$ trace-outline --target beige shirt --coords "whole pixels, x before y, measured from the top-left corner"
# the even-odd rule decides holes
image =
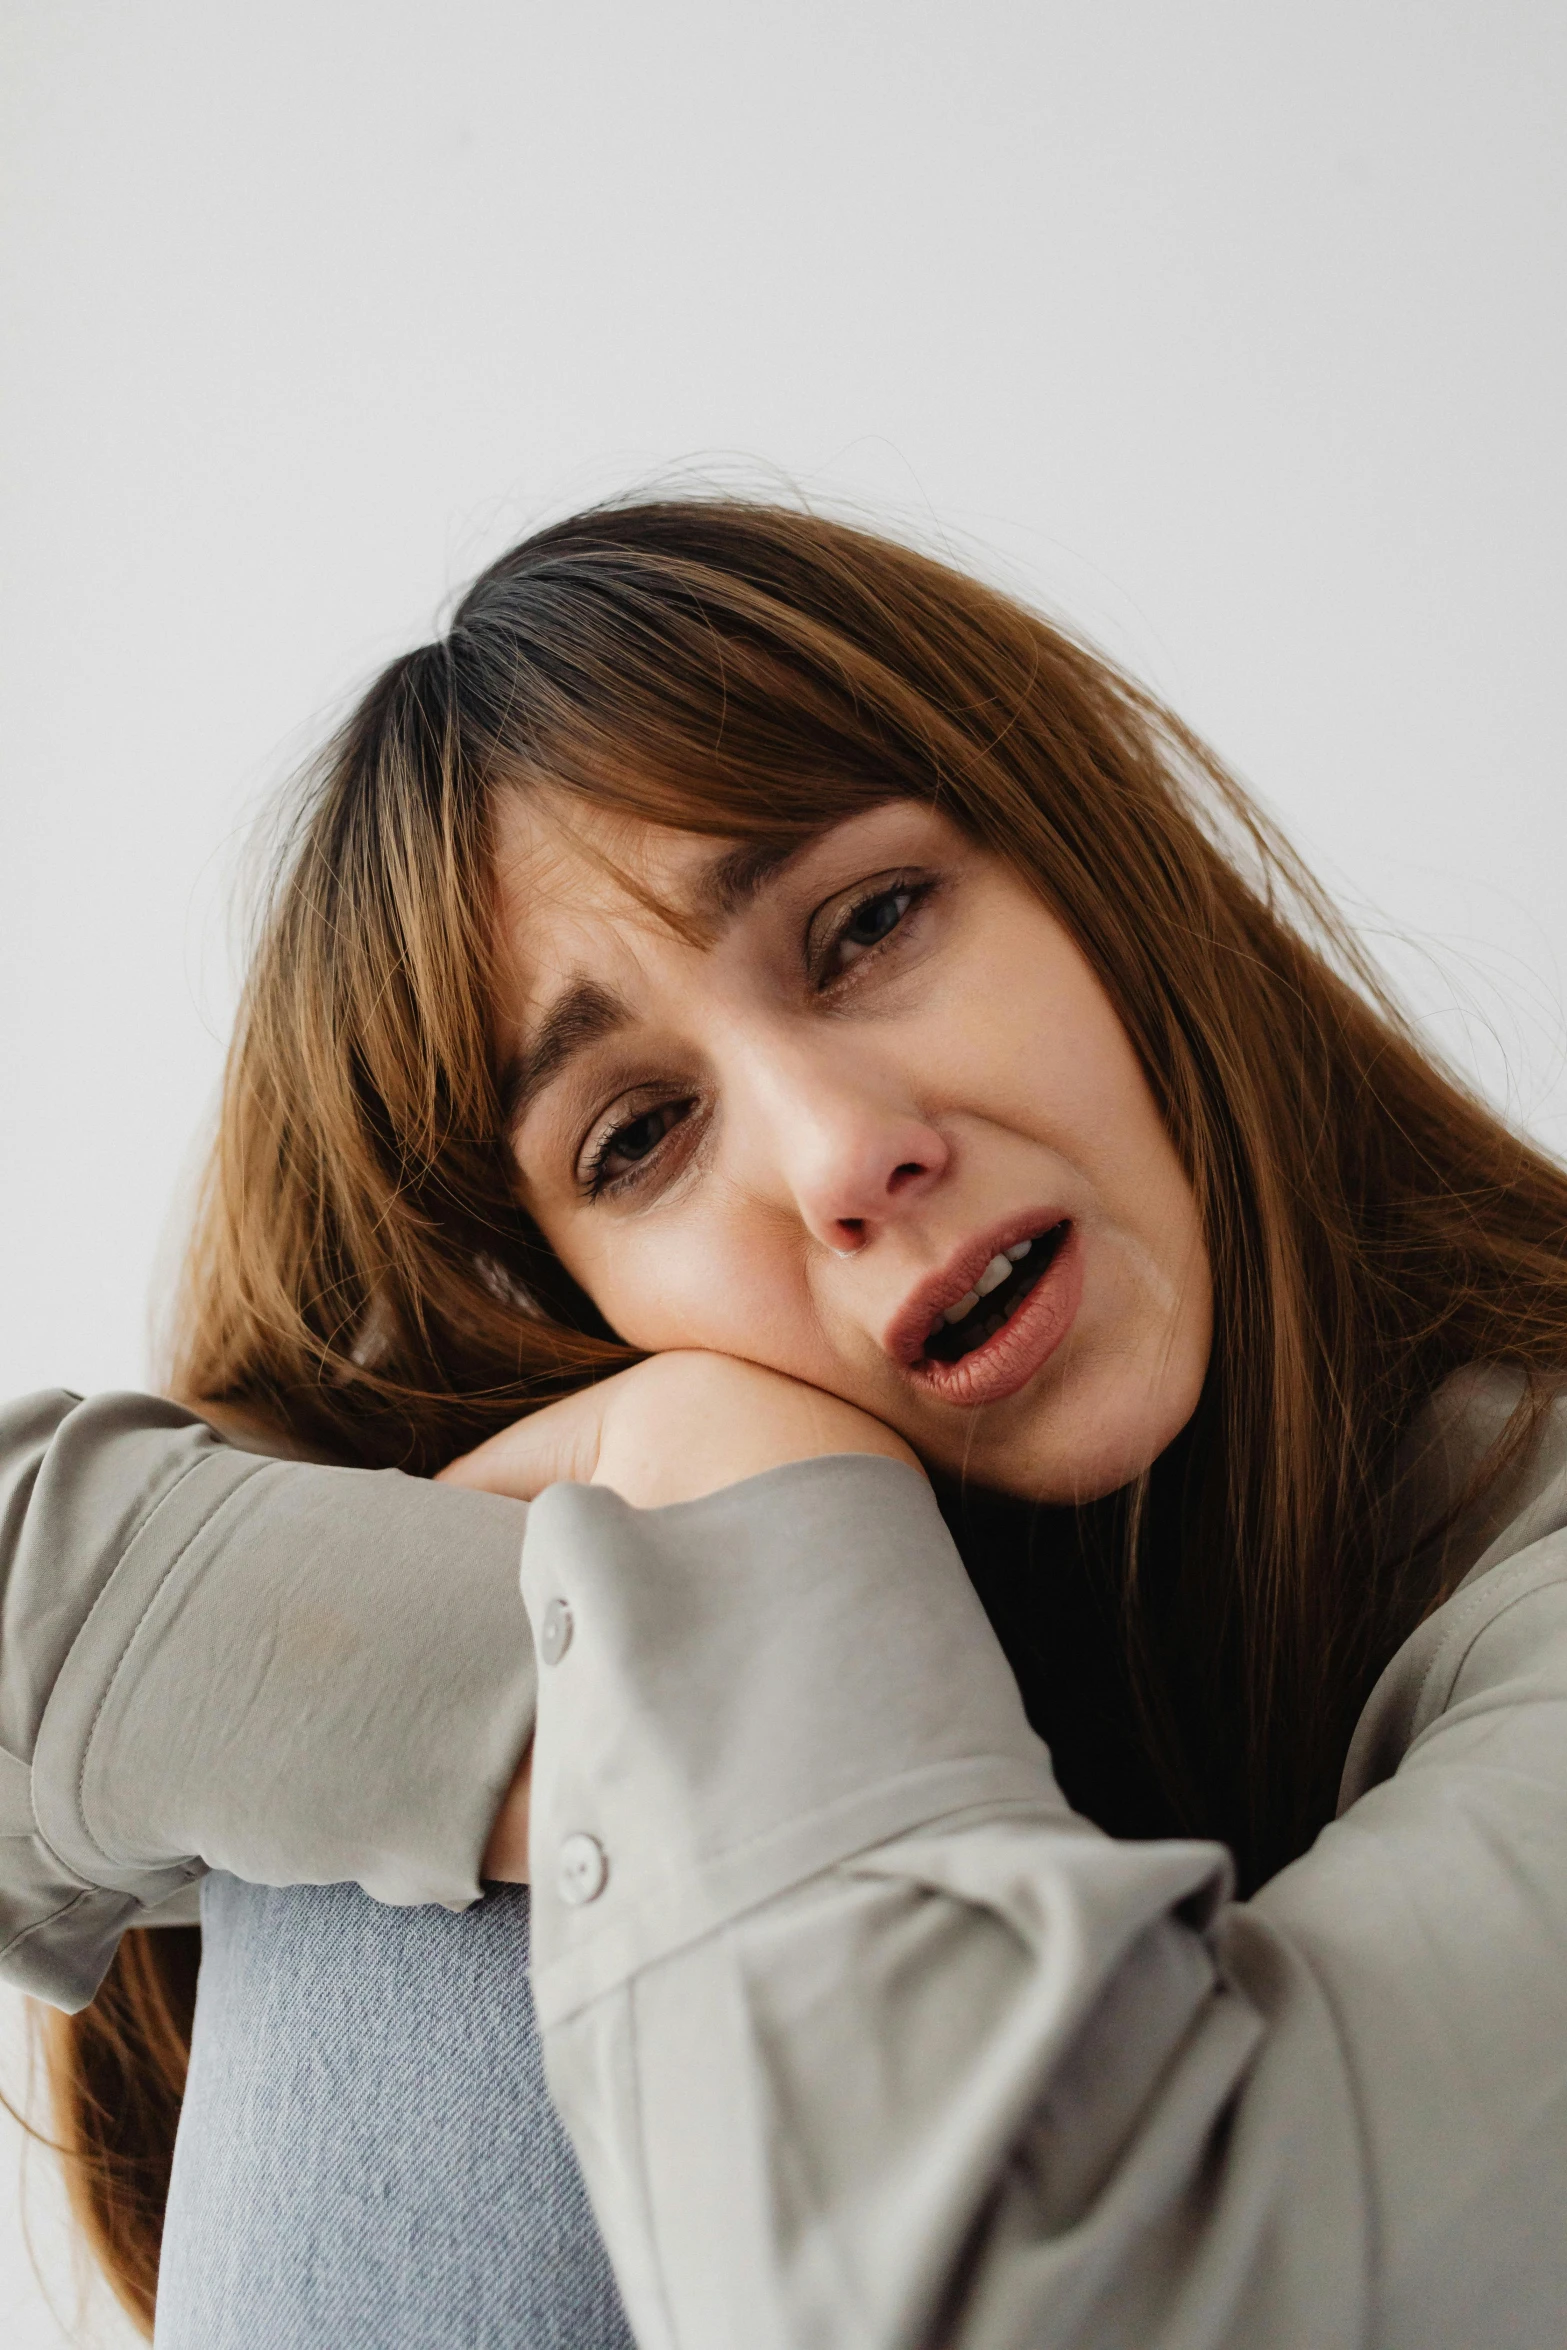
[[[0,1411],[0,1975],[67,2009],[90,1999],[127,1925],[196,1916],[187,1891],[208,1867],[267,1884],[356,1881],[386,1902],[471,1904],[492,1819],[532,1729],[535,1664],[516,1576],[524,1506],[403,1476],[266,1459],[228,1447],[188,1411],[142,1394],[81,1399],[55,1391]]]
[[[1115,1842],[1068,1809],[923,1479],[897,1463],[857,1457],[797,1464],[683,1507],[640,1513],[602,1489],[556,1486],[527,1512],[521,1583],[540,1646],[533,1841],[535,1994],[549,2069],[643,2350],[1043,2350],[1306,2350],[1546,2350],[1567,2335],[1567,1420],[1559,1415],[1457,1594],[1395,1656],[1365,1711],[1346,1770],[1341,1815],[1303,1858],[1242,1904],[1216,1845]],[[390,1898],[463,1900],[532,1697],[511,1579],[521,1511],[401,1479],[261,1463],[226,1451],[168,1407],[119,1398],[101,1422],[30,1406],[34,1463],[6,1509],[0,1744],[8,1748],[10,1972],[57,1997],[81,1997],[121,1923],[208,1864],[273,1881],[340,1874]],[[1452,1407],[1459,1454],[1500,1406],[1483,1383]]]

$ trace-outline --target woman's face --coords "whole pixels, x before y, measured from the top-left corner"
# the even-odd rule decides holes
[[[511,796],[497,819],[507,1050],[523,1198],[552,1247],[616,1332],[642,1350],[713,1349],[779,1370],[861,1406],[904,1436],[928,1464],[1041,1501],[1079,1502],[1116,1489],[1149,1465],[1192,1415],[1208,1364],[1211,1282],[1194,1199],[1129,1042],[1093,970],[1016,872],[925,807],[896,801],[847,819],[786,858]],[[617,867],[693,920],[695,939],[678,936],[618,885]]]

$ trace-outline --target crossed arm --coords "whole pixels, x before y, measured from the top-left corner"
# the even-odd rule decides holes
[[[118,1932],[212,1865],[269,1882],[354,1878],[385,1899],[466,1901],[530,1737],[535,1996],[551,2079],[643,2345],[1094,2350],[1147,2341],[1199,2350],[1535,2345],[1554,2336],[1567,2285],[1559,2206],[1567,2149],[1567,1497],[1558,1478],[1392,1664],[1362,1726],[1343,1818],[1251,1903],[1234,1904],[1216,1846],[1115,1843],[1067,1809],[922,1478],[875,1424],[845,1425],[832,1402],[755,1387],[728,1436],[702,1367],[677,1364],[486,1448],[439,1485],[246,1458],[174,1408],[141,1398],[35,1400],[3,1426],[0,1873],[11,1976],[68,2004],[88,1996]],[[528,1630],[563,1618],[537,1667]]]

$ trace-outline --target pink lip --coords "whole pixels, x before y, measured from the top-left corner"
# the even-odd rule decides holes
[[[1083,1275],[1082,1246],[1077,1226],[1072,1224],[1045,1274],[996,1335],[955,1363],[941,1363],[924,1358],[925,1340],[940,1313],[968,1291],[991,1258],[1022,1239],[1035,1237],[1068,1220],[1060,1209],[1044,1208],[1020,1213],[976,1236],[913,1292],[891,1324],[884,1339],[885,1350],[929,1393],[951,1403],[970,1405],[1001,1400],[1026,1384],[1067,1334],[1080,1305]]]

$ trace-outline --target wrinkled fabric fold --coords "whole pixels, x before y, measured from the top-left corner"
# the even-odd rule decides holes
[[[407,1477],[267,1458],[228,1446],[194,1415],[155,1397],[30,1397],[0,1416],[0,1974],[65,2008],[90,1999],[125,1928],[174,1901],[210,1867],[265,1884],[356,1882],[382,1901],[463,1906],[479,1898],[479,1857],[531,1730],[535,1666],[515,1569],[527,1512],[522,1504]]]
[[[801,1463],[682,1507],[642,1513],[599,1491],[555,1487],[534,1505],[521,1568],[530,1611],[565,1610],[571,1641],[541,1672],[534,1777],[535,1975],[546,2062],[642,2350],[1131,2350],[1540,2350],[1567,2299],[1567,1642],[1567,1537],[1540,1531],[1567,1446],[1559,1419],[1515,1521],[1528,1547],[1491,1540],[1487,1568],[1427,1623],[1383,1678],[1363,1744],[1379,1758],[1358,1801],[1259,1896],[1236,1903],[1224,1852],[1205,1843],[1114,1841],[1068,1811],[923,1480],[873,1458]],[[979,1801],[958,1793],[966,1770],[999,1774]]]

